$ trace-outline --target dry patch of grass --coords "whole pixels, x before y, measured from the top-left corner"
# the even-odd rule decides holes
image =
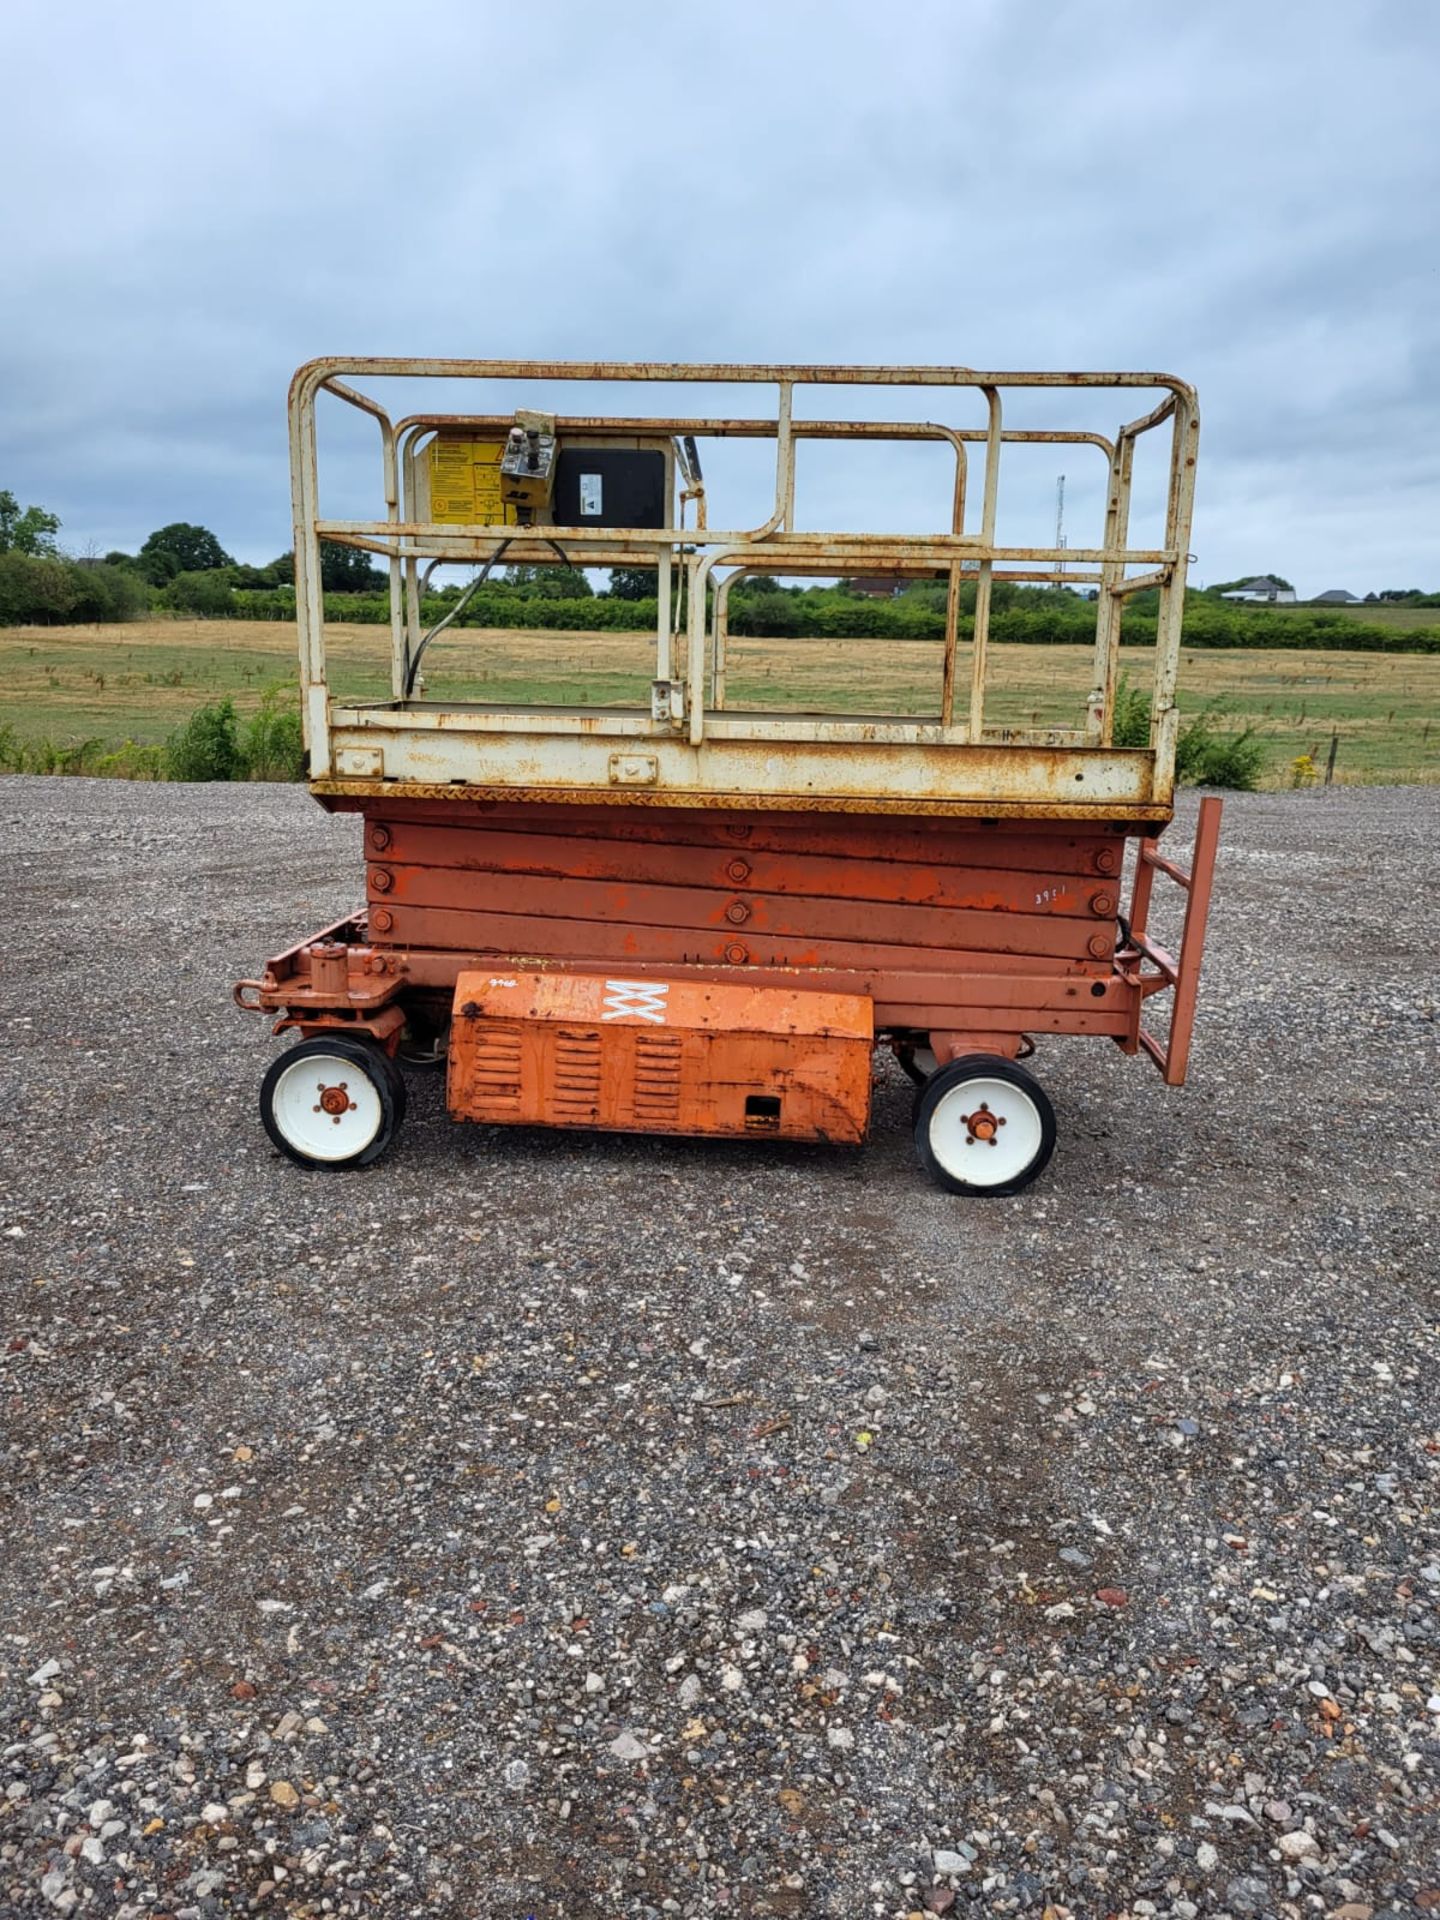
[[[283,623],[154,620],[100,628],[0,629],[0,720],[26,739],[160,741],[203,703],[230,695],[243,716],[257,706],[266,689],[294,682],[294,629]],[[1337,776],[1353,780],[1409,782],[1440,780],[1440,655],[1186,649],[1182,661],[1180,702],[1188,714],[1219,700],[1229,729],[1251,724],[1265,737],[1268,779],[1283,783],[1291,760],[1309,752],[1323,762],[1333,730],[1340,734]],[[653,645],[646,635],[462,630],[442,636],[426,660],[431,698],[647,705]],[[938,707],[942,651],[938,641],[734,639],[726,666],[730,706],[905,714],[934,713]],[[1092,660],[1085,646],[992,646],[986,717],[994,724],[1075,725],[1083,716]],[[326,630],[331,685],[342,695],[366,700],[389,697],[389,633],[386,627],[337,625]],[[1135,684],[1144,684],[1151,668],[1148,651],[1125,648],[1121,667]],[[968,683],[968,647],[960,661],[962,685]]]

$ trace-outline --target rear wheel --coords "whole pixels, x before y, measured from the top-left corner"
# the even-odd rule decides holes
[[[343,1037],[320,1037],[303,1042],[273,1062],[260,1087],[260,1113],[267,1134],[277,1148],[301,1166],[334,1170],[369,1165],[381,1156],[403,1123],[406,1101],[404,1078],[384,1050],[372,1043]]]
[[[999,1056],[971,1055],[950,1062],[932,1074],[916,1100],[915,1137],[920,1162],[935,1183],[948,1191],[998,1197],[1019,1192],[1042,1172],[1054,1150],[1057,1130],[1054,1110],[1042,1087],[1023,1067]]]

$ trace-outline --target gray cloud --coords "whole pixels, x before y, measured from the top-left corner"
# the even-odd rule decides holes
[[[6,35],[8,153],[15,182],[0,224],[0,483],[60,511],[72,547],[130,545],[173,518],[203,520],[243,557],[263,560],[289,543],[283,405],[289,372],[317,352],[1165,367],[1197,382],[1204,407],[1197,578],[1278,567],[1303,588],[1438,584],[1440,163],[1433,125],[1440,14],[1413,4],[1212,4],[1187,12],[1139,4],[859,4],[745,0],[705,11],[623,0],[605,8],[432,4],[53,6],[13,0]],[[1005,503],[1012,531],[1045,538],[1057,463],[1049,454],[1018,469]],[[895,464],[882,524],[936,524],[933,469]],[[861,514],[859,475],[816,464],[810,523]],[[359,442],[326,463],[340,500],[360,502]],[[1100,495],[1072,462],[1077,538]],[[1114,399],[1080,417],[1051,423],[1114,426]],[[1011,417],[1039,421],[1045,409],[1031,397]]]

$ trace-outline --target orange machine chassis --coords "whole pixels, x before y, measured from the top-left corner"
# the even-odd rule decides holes
[[[783,1127],[756,1116],[725,1119],[691,1066],[685,1081],[701,1090],[675,1111],[617,1106],[612,1073],[598,1069],[592,1103],[565,1098],[549,1108],[535,1092],[489,1103],[476,1092],[474,1050],[461,1044],[477,1013],[468,980],[551,974],[577,982],[723,989],[710,1015],[683,1023],[686,1033],[730,1034],[753,1063],[758,1088],[783,1059],[836,1047],[838,1029],[809,1010],[864,1005],[866,1041],[933,1051],[939,1064],[973,1054],[1013,1061],[1027,1039],[1058,1033],[1107,1035],[1129,1053],[1147,1052],[1172,1086],[1185,1079],[1222,803],[1204,798],[1189,872],[1159,854],[1155,838],[1138,836],[1127,910],[1121,906],[1128,828],[1122,824],[876,818],[817,814],[415,801],[351,802],[331,801],[364,813],[368,907],[269,961],[263,977],[238,984],[239,1004],[277,1015],[276,1029],[368,1039],[393,1056],[405,1038],[422,1049],[451,1029],[451,1111],[486,1120],[700,1133],[774,1131],[807,1138],[859,1139],[869,1110],[854,1094],[840,1120],[829,1088],[821,1116],[797,1102]],[[1149,900],[1157,872],[1187,890],[1184,932],[1174,956],[1149,937]],[[1162,1041],[1144,1023],[1146,1001],[1171,991],[1170,1030]],[[511,1030],[539,1018],[535,1006],[500,1009]],[[785,1005],[804,1015],[785,1040]]]

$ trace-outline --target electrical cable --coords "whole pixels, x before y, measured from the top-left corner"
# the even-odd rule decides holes
[[[413,695],[413,690],[423,656],[431,641],[452,624],[487,580],[492,569],[503,556],[511,544],[511,537],[502,541],[494,553],[488,558],[480,572],[446,615],[420,639],[413,656],[407,657],[404,680],[404,699],[409,700]]]
[[[515,535],[502,542],[447,615],[422,637],[412,658],[407,658],[404,681],[404,698],[411,698],[423,656],[431,641],[453,623],[486,581],[492,569],[503,557]],[[544,535],[545,542],[555,553],[562,564],[572,571],[577,571],[574,563],[553,538]],[[429,573],[438,562],[432,562],[426,574],[427,582]]]

